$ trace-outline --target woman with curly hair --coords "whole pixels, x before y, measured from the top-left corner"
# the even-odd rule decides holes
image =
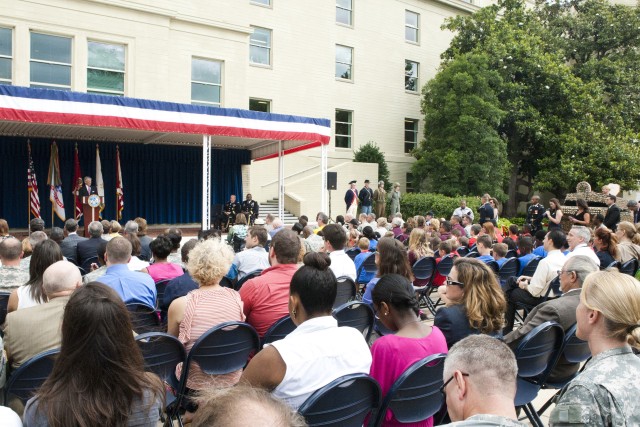
[[[446,285],[445,295],[451,304],[436,311],[434,323],[444,334],[449,348],[468,335],[481,333],[499,337],[502,333],[506,303],[505,297],[494,273],[485,263],[473,258],[457,258],[445,283]]]

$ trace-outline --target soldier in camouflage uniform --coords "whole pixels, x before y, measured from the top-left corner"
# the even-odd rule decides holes
[[[22,255],[22,245],[20,241],[12,236],[0,242],[0,261],[2,261],[0,268],[0,292],[9,292],[26,283],[29,279],[29,271],[20,267],[20,259]]]
[[[590,274],[584,282],[580,303],[576,311],[578,338],[588,341],[593,357],[587,364],[583,372],[564,388],[550,417],[550,426],[569,426],[573,425],[594,426],[640,426],[640,359],[633,352],[628,342],[636,346],[640,343],[640,282],[630,276],[616,272],[602,271]]]

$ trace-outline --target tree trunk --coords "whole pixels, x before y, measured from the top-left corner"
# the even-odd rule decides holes
[[[514,217],[517,212],[517,207],[519,202],[518,193],[518,167],[516,162],[511,162],[512,165],[508,187],[508,199],[505,205],[505,209],[501,216],[505,217]]]

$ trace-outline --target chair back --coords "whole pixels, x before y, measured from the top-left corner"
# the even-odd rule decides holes
[[[463,257],[474,258],[478,258],[480,256],[478,252],[472,250]]]
[[[442,276],[448,276],[453,266],[454,262],[454,257],[450,254],[441,258],[440,262],[437,263],[436,268],[437,273],[441,275]]]
[[[360,280],[360,276],[363,271],[368,275],[365,277],[373,277],[377,272],[377,266],[375,263],[375,253],[371,252],[364,260],[358,270],[356,274],[356,279],[357,283],[367,283],[370,279],[365,282]]]
[[[274,323],[267,331],[261,341],[261,349],[267,344],[283,339],[297,327],[288,314]]]
[[[8,302],[9,301],[10,293],[4,292],[0,292],[0,325],[2,325],[6,319]]]
[[[262,270],[258,269],[260,270],[255,270],[250,272],[246,275],[240,280],[236,283],[235,288],[236,291],[239,291],[245,282],[253,278],[260,276],[262,272]]]
[[[626,262],[621,265],[619,271],[622,273],[634,276],[636,272],[638,269],[638,260],[634,258]]]
[[[333,308],[336,308],[350,301],[355,299],[356,295],[356,284],[351,278],[344,276],[337,278],[337,291],[336,298],[333,305]]]
[[[157,294],[156,300],[157,302],[156,306],[160,306],[160,304],[163,300],[166,288],[170,281],[169,279],[165,280],[162,280],[155,283]]]
[[[85,273],[82,275],[86,274],[91,271],[91,264],[94,263],[98,263],[98,258],[99,257],[95,256],[87,259],[79,266],[81,269],[81,274],[83,270]]]
[[[518,274],[519,268],[519,262],[518,258],[510,258],[504,262],[502,266],[499,269],[498,273],[501,284],[504,284],[509,278]]]
[[[133,329],[136,333],[141,334],[149,332],[158,332],[160,328],[160,320],[157,312],[147,306],[142,304],[131,303],[126,305],[129,313]]]
[[[456,251],[460,257],[465,257],[468,253],[469,255],[470,251],[468,247],[464,246],[461,246],[456,249]]]
[[[30,399],[45,381],[52,371],[56,358],[59,353],[59,349],[48,350],[33,357],[24,363],[9,376],[5,388],[5,402],[8,402],[9,396],[16,397],[24,404]]]
[[[564,332],[562,328],[558,323],[551,321],[547,321],[535,328],[526,335],[516,349],[515,354],[518,367],[518,376],[522,378],[528,378],[539,377],[543,381],[552,368],[558,353],[561,349],[564,337]]]
[[[404,243],[407,238],[407,236],[403,234],[400,234],[396,236],[395,235],[395,239],[403,243]]]
[[[508,249],[506,256],[505,254],[505,258],[509,259],[510,258],[517,258],[517,251],[513,249],[509,250]]]
[[[500,268],[498,264],[495,260],[490,260],[485,263],[494,273],[499,274],[499,270]]]
[[[412,269],[415,279],[422,280],[428,280],[432,278],[436,269],[436,263],[434,257],[422,257],[413,264]]]
[[[373,378],[366,374],[359,373],[343,376],[331,382],[313,393],[300,407],[298,411],[305,419],[309,427],[321,426],[361,427],[367,415],[380,405],[381,395],[380,386]]]
[[[178,385],[178,379],[175,375],[176,366],[180,363],[184,362],[186,358],[186,352],[182,343],[175,337],[165,333],[159,332],[152,332],[139,335],[135,338],[144,358],[145,370],[153,373],[157,375],[163,380],[177,389]]]
[[[361,250],[357,247],[352,247],[354,248],[350,248],[344,252],[350,257],[351,260],[354,260],[357,255],[361,253]]]
[[[375,425],[379,426],[383,424],[387,410],[391,410],[395,418],[401,423],[416,423],[427,419],[437,413],[444,403],[444,397],[440,391],[443,381],[443,371],[446,354],[434,354],[416,362],[406,369],[402,375],[395,381],[384,398],[377,415]]]
[[[529,262],[524,268],[522,274],[522,275],[532,277],[534,274],[541,259],[542,258],[536,256],[536,257],[532,258]]]
[[[587,342],[580,339],[576,336],[577,324],[574,324],[565,334],[561,353],[569,363],[580,363],[588,360],[592,355]]]
[[[373,327],[374,317],[373,309],[367,304],[362,302],[354,301],[345,304],[333,310],[332,316],[338,321],[338,326],[346,326],[355,328],[365,335],[365,340],[368,342]]]
[[[234,234],[233,239],[233,249],[235,253],[241,252],[245,247],[245,243],[246,245],[245,239]]]

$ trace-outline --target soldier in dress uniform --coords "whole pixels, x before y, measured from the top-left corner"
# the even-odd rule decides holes
[[[252,196],[249,192],[246,196],[246,200],[242,204],[242,212],[248,219],[250,225],[253,225],[255,220],[259,214],[259,205],[256,201],[252,199]]]
[[[227,227],[234,225],[236,216],[239,213],[241,213],[241,204],[236,201],[236,195],[232,194],[229,201],[225,203],[223,210],[223,220]]]
[[[544,216],[545,210],[544,206],[539,203],[540,197],[536,195],[534,195],[531,200],[531,204],[529,207],[527,212],[526,223],[531,225],[531,234],[533,235],[537,231],[542,229],[542,220]]]

